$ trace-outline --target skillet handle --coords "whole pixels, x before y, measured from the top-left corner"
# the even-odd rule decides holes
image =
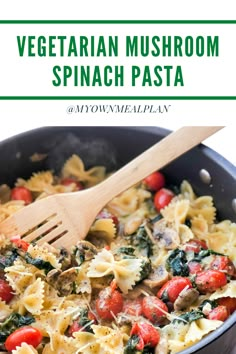
[[[223,128],[223,126],[187,126],[181,128],[167,136],[127,164],[103,182],[93,188],[97,191],[100,196],[100,200],[101,208],[117,195],[139,182],[153,172],[162,168],[207,138]]]

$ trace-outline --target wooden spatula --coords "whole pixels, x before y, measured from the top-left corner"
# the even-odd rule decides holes
[[[106,204],[116,196],[141,180],[151,173],[163,167],[222,128],[218,126],[203,127],[197,126],[193,127],[184,127],[169,135],[140,155],[103,182],[93,187],[86,190],[72,193],[60,194],[49,196],[30,205],[22,209],[11,216],[0,224],[0,232],[8,236],[21,235],[24,240],[30,242],[35,241],[39,244],[47,242],[57,247],[61,246],[68,248],[77,243],[77,241],[86,237],[88,231],[96,216]]]

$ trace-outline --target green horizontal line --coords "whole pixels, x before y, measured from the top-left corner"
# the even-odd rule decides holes
[[[0,24],[236,24],[236,20],[0,20]]]
[[[0,100],[236,100],[236,96],[0,96]]]

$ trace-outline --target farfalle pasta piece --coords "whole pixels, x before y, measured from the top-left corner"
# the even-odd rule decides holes
[[[72,157],[67,160],[63,167],[62,172],[63,177],[68,177],[73,176],[78,178],[78,180],[83,182],[88,186],[92,186],[100,182],[105,179],[105,168],[102,166],[97,166],[90,169],[86,171],[83,162],[80,158],[79,156],[74,154]]]
[[[183,199],[179,200],[179,199],[175,197],[166,207],[161,210],[161,213],[167,222],[174,223],[178,228],[178,225],[184,223],[187,216],[190,204],[189,200],[185,199]]]
[[[179,225],[177,230],[182,244],[183,244],[194,238],[194,235],[192,231],[188,226],[184,224],[181,224]]]
[[[105,233],[105,238],[106,238],[111,241],[116,235],[116,227],[112,219],[99,219],[97,220],[96,220],[91,228],[91,231],[94,232],[100,232]]]
[[[76,342],[77,349],[78,349],[76,353],[83,354],[105,354],[103,350],[104,349],[101,349],[100,345],[97,341],[97,340],[94,334],[87,332],[77,331],[79,332],[75,332],[74,335]]]
[[[42,354],[75,354],[77,351],[76,342],[72,337],[62,336],[62,335],[55,332],[52,336],[51,341],[50,343],[46,344],[42,352]]]
[[[40,278],[36,278],[38,279],[32,284],[27,287],[23,295],[20,300],[22,306],[24,306],[26,310],[30,313],[34,315],[39,315],[41,312],[43,308],[44,296],[44,284],[45,284]]]
[[[214,222],[216,213],[216,209],[213,205],[213,198],[210,196],[203,196],[196,199],[192,202],[191,201],[190,207],[188,213],[188,217],[192,218],[196,216],[203,216],[209,225],[210,225]]]
[[[196,196],[191,185],[188,181],[184,180],[181,184],[180,189],[181,193],[183,196],[185,198],[191,201],[194,201],[196,198]]]
[[[15,350],[12,351],[12,354],[38,354],[38,351],[32,346],[27,344],[27,343],[24,342],[20,345],[22,346],[17,346]]]
[[[151,193],[147,191],[133,187],[125,191],[115,198],[108,204],[107,209],[112,213],[116,215],[124,216],[129,215],[133,213],[138,209],[140,208],[143,202],[151,197]]]
[[[24,186],[33,192],[41,192],[45,191],[45,189],[50,187],[51,185],[52,187],[53,181],[54,179],[51,171],[41,171],[43,172],[34,173],[30,179],[25,182]]]
[[[30,256],[35,259],[36,258],[42,259],[43,261],[48,262],[52,265],[52,267],[56,269],[60,269],[61,267],[61,265],[58,260],[56,256],[56,255],[51,252],[48,251],[47,247],[42,246],[34,245],[31,244],[28,248],[28,250],[27,251]]]
[[[236,224],[226,220],[217,224],[213,225],[210,229],[210,231],[203,239],[207,241],[207,243],[208,247],[214,250],[214,251],[228,255],[232,261],[236,262]]]
[[[213,331],[223,324],[223,322],[222,321],[214,320],[210,320],[203,318],[202,318],[192,322],[191,323],[185,337],[185,341],[187,344],[189,343],[193,344],[197,342],[202,339],[205,335]]]
[[[45,337],[50,337],[51,342],[53,339],[53,335],[56,333],[60,334],[64,334],[66,330],[71,322],[71,321],[73,314],[77,312],[78,310],[74,308],[69,308],[65,309],[57,309],[56,311],[52,310],[48,310],[44,311],[38,316],[36,316],[36,322],[32,324],[32,325],[40,330]]]
[[[124,347],[123,338],[123,334],[118,330],[120,329],[112,329],[108,327],[104,326],[96,325],[91,325],[92,329],[93,329],[97,344],[98,343],[99,343],[100,347],[105,353],[110,354],[116,353],[118,354],[123,353]]]
[[[23,292],[36,278],[36,276],[43,275],[43,271],[40,270],[32,265],[28,264],[24,261],[21,259],[17,258],[14,262],[12,266],[8,267],[5,268],[6,278],[9,283],[14,290],[16,294],[19,294]]]
[[[205,238],[209,231],[209,227],[207,222],[203,216],[198,216],[191,219],[191,229],[194,234],[194,235],[200,239]]]
[[[142,260],[137,258],[123,259],[119,261],[115,261],[114,257],[110,251],[104,249],[98,253],[92,261],[90,265],[88,273],[87,273],[89,277],[102,277],[110,274],[114,275],[116,282],[121,291],[126,294],[134,286],[136,281],[140,278],[141,268],[142,264]]]
[[[236,298],[236,282],[235,280],[231,280],[230,282],[221,288],[217,289],[214,293],[210,295],[210,300],[215,300],[219,298],[226,297]]]

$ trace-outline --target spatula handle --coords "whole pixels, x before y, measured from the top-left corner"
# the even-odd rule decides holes
[[[186,126],[188,127],[183,127],[164,138],[159,142],[134,159],[106,180],[97,186],[98,190],[102,191],[102,199],[101,204],[106,203],[122,192],[140,181],[153,172],[162,168],[178,157],[186,152],[224,127],[220,126]]]

